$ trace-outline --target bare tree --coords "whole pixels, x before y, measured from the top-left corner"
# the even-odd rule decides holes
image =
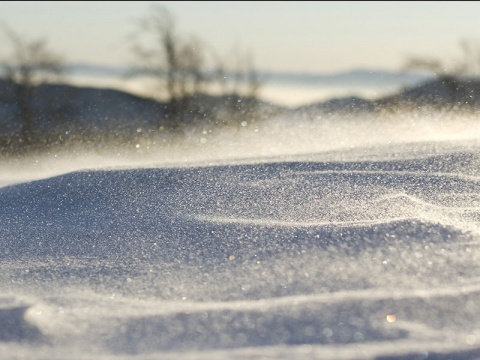
[[[154,4],[149,14],[137,23],[144,41],[148,35],[151,41],[146,43],[140,41],[137,37],[133,49],[140,65],[135,72],[154,77],[159,80],[161,89],[165,91],[171,114],[176,116],[181,112],[183,100],[192,95],[203,90],[210,77],[204,70],[205,60],[205,55],[202,42],[195,37],[184,38],[177,33],[174,17],[167,9],[160,5]]]
[[[226,79],[222,81],[223,85],[223,93],[252,98],[257,97],[260,89],[263,82],[254,67],[252,53],[248,51],[241,53],[239,47],[235,47],[232,54],[222,61],[217,56],[217,79],[219,80]]]
[[[433,73],[436,77],[439,80],[446,85],[449,90],[450,95],[453,95],[457,90],[459,78],[471,75],[478,75],[480,71],[480,45],[471,41],[463,40],[460,43],[460,48],[461,52],[460,56],[450,61],[443,59],[423,57],[419,57],[417,56],[408,58],[404,66],[404,70],[425,70]]]
[[[139,19],[137,26],[138,32],[134,38],[133,52],[139,63],[134,73],[152,76],[157,79],[169,105],[169,111],[175,119],[176,125],[183,121],[182,116],[196,111],[193,107],[198,105],[195,100],[196,95],[210,93],[215,88],[223,93],[229,91],[251,97],[256,96],[261,84],[259,78],[252,68],[253,64],[250,57],[243,61],[244,68],[228,66],[209,46],[195,36],[182,36],[177,30],[174,17],[166,8],[158,4],[154,4],[146,17]],[[233,88],[229,88],[229,79],[233,77]],[[238,84],[242,84],[243,88],[241,90]]]
[[[62,69],[62,58],[48,49],[46,40],[36,40],[28,41],[20,36],[5,24],[0,24],[4,34],[9,41],[12,48],[12,52],[9,58],[5,59],[2,64],[3,73],[1,77],[14,84],[19,111],[19,115],[22,122],[22,139],[27,142],[32,140],[33,132],[33,117],[31,103],[32,92],[34,87],[41,83],[49,80],[53,74],[59,74]]]

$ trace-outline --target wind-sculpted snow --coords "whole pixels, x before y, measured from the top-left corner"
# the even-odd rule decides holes
[[[0,352],[2,358],[55,359],[77,358],[114,359],[252,359],[261,358],[284,359],[480,359],[480,236],[480,152],[477,146],[460,149],[437,144],[437,153],[421,152],[388,157],[388,152],[399,150],[392,145],[360,159],[344,160],[308,155],[267,161],[172,167],[160,166],[78,171],[0,187],[0,285]]]

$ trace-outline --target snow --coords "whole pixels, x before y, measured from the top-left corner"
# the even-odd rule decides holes
[[[480,128],[475,115],[409,114],[360,118],[286,118],[226,133],[200,134],[168,147],[141,151],[118,148],[111,152],[57,154],[20,160],[3,160],[0,178],[0,352],[2,359],[427,359],[472,359],[480,357],[479,295],[480,291]]]

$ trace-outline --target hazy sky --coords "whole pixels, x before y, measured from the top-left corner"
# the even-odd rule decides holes
[[[186,34],[194,34],[210,45],[220,54],[226,54],[236,47],[252,53],[256,67],[265,70],[278,70],[319,73],[343,71],[358,68],[399,69],[410,55],[432,56],[445,58],[456,56],[459,52],[459,44],[462,39],[480,41],[480,2],[458,1],[430,2],[407,2],[385,1],[381,2],[275,1],[227,2],[185,1],[159,2],[137,1],[1,1],[0,6],[0,20],[28,39],[46,38],[51,49],[63,54],[67,61],[117,65],[127,65],[131,63],[132,53],[128,45],[128,36],[135,29],[134,20],[147,15],[152,3],[161,3],[175,15],[179,32]],[[0,39],[0,56],[4,56],[9,50],[7,41],[3,35]]]

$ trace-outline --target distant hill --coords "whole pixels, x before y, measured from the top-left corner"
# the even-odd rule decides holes
[[[372,100],[355,97],[334,98],[329,100],[297,107],[293,111],[313,114],[354,113],[376,112],[387,111],[400,111],[424,108],[435,110],[443,110],[447,109],[466,110],[478,109],[480,106],[480,78],[439,78],[437,79],[430,79],[414,86],[408,87],[396,94],[378,98]]]
[[[181,114],[172,114],[167,103],[117,90],[92,87],[83,87],[61,84],[42,84],[32,90],[29,107],[33,118],[33,129],[35,138],[56,142],[60,136],[64,142],[67,138],[114,139],[129,138],[160,131],[167,133],[171,130],[177,131],[179,123],[187,127],[195,124],[207,129],[216,126],[239,126],[247,118],[249,123],[262,120],[286,110],[283,107],[251,98],[242,98],[236,95],[226,95],[218,96],[199,94],[184,100]],[[11,82],[0,80],[0,149],[10,145],[14,137],[18,143],[22,127],[21,113],[16,93],[18,86]]]
[[[258,75],[260,79],[264,79],[269,84],[301,84],[307,86],[313,86],[317,85],[324,86],[341,86],[354,84],[359,85],[411,86],[428,79],[432,79],[433,75],[428,73],[420,72],[403,72],[360,68],[342,72],[330,73],[315,73],[307,72],[303,73],[283,71],[265,71],[259,70]],[[123,67],[116,67],[84,63],[71,64],[66,66],[65,71],[66,75],[83,76],[118,77],[122,77],[127,78],[131,70]]]
[[[269,83],[278,84],[290,84],[294,83],[315,86],[348,86],[352,85],[365,86],[411,86],[432,78],[431,74],[424,73],[385,71],[378,70],[357,69],[349,71],[329,74],[299,73],[277,72],[265,72],[260,74],[261,78],[265,78]]]
[[[445,77],[424,82],[416,86],[407,88],[401,93],[379,99],[376,101],[377,107],[397,107],[401,109],[410,108],[426,107],[439,110],[449,108],[455,108],[461,110],[478,109],[480,106],[480,78],[476,77],[470,78],[461,78]]]
[[[54,84],[43,84],[33,89],[30,106],[32,110],[36,130],[40,132],[91,131],[91,132],[110,131],[114,129],[123,129],[131,127],[152,127],[165,113],[165,104],[151,99],[143,98],[124,92],[111,89],[103,89]],[[0,81],[0,124],[3,134],[20,133],[21,125],[14,84],[6,81]]]
[[[353,96],[333,99],[303,106],[293,109],[254,99],[247,99],[232,95],[227,96],[197,95],[186,102],[180,123],[188,126],[195,124],[205,129],[223,125],[238,126],[246,122],[250,124],[271,118],[280,114],[302,114],[313,117],[320,115],[369,113],[378,113],[384,111],[399,111],[424,108],[435,110],[449,109],[464,110],[478,109],[480,105],[480,78],[464,78],[462,79],[431,79],[417,85],[408,87],[396,94],[371,100]],[[39,138],[67,138],[82,137],[115,138],[119,136],[130,136],[174,129],[178,121],[170,112],[167,104],[150,98],[146,98],[116,90],[74,86],[61,84],[43,84],[33,89],[30,105],[34,120],[34,131]],[[22,126],[18,103],[15,94],[16,85],[6,81],[0,81],[0,147],[10,146],[12,137],[19,136]]]

